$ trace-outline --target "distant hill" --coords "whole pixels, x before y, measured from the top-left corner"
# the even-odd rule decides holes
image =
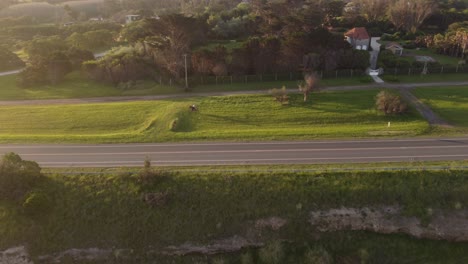
[[[65,10],[61,7],[53,5],[48,3],[42,2],[36,2],[32,3],[15,4],[1,10],[0,11],[0,18],[7,17],[18,17],[25,16],[32,17],[36,20],[42,22],[52,22],[56,20],[62,19],[66,14]]]
[[[66,5],[70,6],[74,10],[79,13],[84,13],[88,17],[98,16],[103,0],[85,0],[65,1],[57,0],[55,4],[44,2],[39,2],[23,3],[11,5],[0,10],[0,18],[7,17],[17,17],[26,16],[35,18],[39,22],[55,22],[70,19],[63,7]]]

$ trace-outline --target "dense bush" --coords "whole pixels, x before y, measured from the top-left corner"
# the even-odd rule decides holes
[[[35,186],[42,176],[41,173],[41,169],[36,162],[23,160],[20,156],[14,153],[5,154],[0,162],[0,199],[3,199],[17,202],[23,199],[24,195],[30,191]]]
[[[360,78],[359,81],[359,82],[364,83],[370,83],[374,82],[373,78],[369,76],[364,76]]]
[[[388,114],[401,114],[405,113],[408,109],[408,107],[406,103],[402,100],[401,96],[397,95],[394,94],[387,91],[381,91],[376,97],[376,106],[378,110],[383,112],[387,115]]]
[[[30,216],[37,216],[45,213],[49,210],[50,210],[52,202],[51,198],[44,192],[38,191],[34,191],[27,194],[23,203],[22,206],[25,213]]]
[[[0,48],[0,71],[4,71],[22,68],[23,67],[25,66],[25,63],[15,54],[4,48]]]
[[[275,88],[271,90],[270,91],[270,92],[277,102],[278,101],[281,105],[285,105],[289,104],[289,97],[285,86],[284,85],[281,89],[277,89]]]
[[[47,57],[37,57],[31,65],[24,69],[18,76],[17,82],[20,87],[33,87],[38,85],[49,84],[53,85],[57,84],[62,81],[65,76],[72,71],[73,67],[72,63],[65,52],[58,51],[54,52]]]

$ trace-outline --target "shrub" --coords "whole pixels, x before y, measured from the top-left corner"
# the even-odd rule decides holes
[[[381,91],[376,97],[376,106],[378,110],[383,112],[387,115],[392,114],[401,114],[405,113],[408,109],[408,108],[407,104],[403,102],[401,96],[393,94],[387,91]]]
[[[241,257],[241,264],[254,264],[255,262],[253,257],[251,253],[249,252],[242,254]]]
[[[389,76],[385,78],[386,81],[396,83],[401,81],[395,76]]]
[[[170,126],[170,130],[174,132],[176,132],[178,127],[179,122],[177,121],[179,121],[178,118],[176,118],[171,122]]]
[[[359,82],[364,83],[370,83],[374,82],[373,78],[369,76],[364,76],[360,78],[359,81]]]
[[[289,97],[285,86],[284,85],[281,89],[277,89],[275,88],[271,90],[270,91],[270,92],[276,100],[277,101],[282,105],[286,105],[289,104]]]
[[[137,179],[138,183],[142,185],[144,187],[153,187],[157,185],[170,176],[170,172],[160,171],[162,170],[156,170],[152,168],[150,159],[147,157],[144,162],[144,166],[141,171],[137,174]]]
[[[273,242],[268,244],[259,251],[259,256],[262,262],[263,263],[274,264],[279,263],[283,263],[283,259],[285,258],[285,250],[283,245],[281,241],[275,241]]]
[[[318,248],[312,249],[308,249],[305,253],[304,259],[304,263],[317,264],[327,264],[332,263],[332,259],[329,253],[324,249],[320,247]]]
[[[33,191],[35,192],[31,192],[26,196],[25,200],[22,205],[24,211],[27,215],[34,216],[38,216],[47,212],[51,209],[52,200],[46,193],[38,191]]]
[[[41,173],[41,169],[36,162],[23,160],[20,156],[14,153],[5,154],[0,162],[0,199],[4,199],[14,201],[21,201],[26,193],[32,189],[42,176]]]

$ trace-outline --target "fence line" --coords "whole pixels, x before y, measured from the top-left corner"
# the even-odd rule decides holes
[[[207,76],[199,75],[191,76],[188,78],[190,86],[203,85],[213,85],[211,84],[221,85],[241,83],[263,82],[286,81],[303,81],[303,72],[284,72],[282,73],[274,73],[250,75],[237,75],[215,76]],[[351,70],[322,71],[317,72],[321,79],[326,79],[347,78],[365,76],[365,71],[349,69]],[[181,80],[177,81],[174,79],[157,76],[154,81],[162,85],[183,85],[185,81]]]
[[[251,75],[237,75],[213,76],[193,75],[188,78],[190,88],[191,87],[201,85],[226,85],[244,83],[267,82],[283,81],[288,82],[296,82],[303,81],[303,72],[285,72],[281,73],[274,73]],[[366,76],[365,71],[348,69],[350,70],[322,71],[317,72],[321,79],[333,79],[344,78],[361,77]],[[428,64],[427,69],[427,75],[434,74],[459,73],[461,74],[468,73],[468,66],[444,66],[432,67]],[[424,67],[413,67],[411,68],[384,68],[384,74],[391,75],[421,75],[423,71]],[[179,86],[184,86],[185,82],[183,79],[179,80],[157,76],[153,78],[155,82],[159,83],[160,85]]]
[[[464,73],[468,73],[468,66],[436,66],[436,67],[428,65],[427,68],[427,73],[428,75],[433,74],[445,74],[458,73],[462,74]],[[424,72],[424,67],[399,68],[394,67],[396,68],[384,68],[384,74],[395,75],[420,75]]]

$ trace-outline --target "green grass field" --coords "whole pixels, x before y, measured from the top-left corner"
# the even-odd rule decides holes
[[[376,137],[383,136],[412,136],[426,134],[429,129],[428,123],[413,111],[403,116],[385,116],[374,109],[374,98],[378,91],[374,90],[365,91],[329,92],[312,94],[310,101],[304,104],[302,96],[298,94],[290,94],[290,105],[282,106],[269,95],[246,95],[193,98],[142,102],[41,106],[0,106],[0,142],[142,142],[224,140],[292,140],[324,138]],[[195,103],[199,108],[199,112],[189,112],[188,106]],[[171,131],[173,120],[177,120],[177,126]],[[391,128],[387,127],[387,122],[391,122]]]
[[[145,81],[139,84],[134,88],[125,90],[119,89],[111,85],[98,83],[84,78],[77,72],[73,72],[67,76],[63,82],[55,86],[46,85],[30,88],[21,88],[17,86],[16,81],[17,75],[0,76],[0,100],[23,100],[46,99],[84,98],[114,96],[148,95],[149,94],[164,94],[181,93],[183,89],[172,86],[159,85],[150,81]]]
[[[427,104],[444,119],[453,124],[461,127],[468,128],[468,86],[463,86],[459,87],[442,87],[420,88],[413,90],[413,93],[425,103]]]
[[[211,257],[195,255],[169,259],[159,255],[145,255],[149,250],[161,248],[169,245],[179,245],[185,242],[204,243],[217,239],[247,234],[257,219],[274,216],[288,219],[288,224],[278,232],[266,232],[259,238],[268,241],[280,239],[287,241],[292,248],[301,248],[305,245],[314,245],[323,247],[335,258],[358,256],[360,251],[365,250],[369,257],[378,258],[384,251],[389,255],[385,258],[393,263],[462,263],[467,261],[468,244],[413,239],[402,235],[379,235],[366,232],[332,232],[319,235],[312,231],[307,219],[310,211],[333,208],[390,205],[401,205],[406,215],[428,218],[427,208],[451,210],[466,208],[467,171],[428,171],[300,173],[281,172],[249,173],[210,173],[203,170],[199,172],[176,173],[172,172],[161,172],[148,181],[140,181],[138,175],[125,172],[108,173],[93,175],[50,175],[37,187],[52,198],[51,209],[35,216],[26,216],[16,204],[0,201],[0,249],[26,244],[33,257],[74,248],[124,248],[135,249],[134,256],[144,257],[148,256],[158,263],[213,263],[214,258],[225,258],[228,263],[239,263],[240,254],[236,253]],[[143,202],[141,198],[142,194],[168,191],[169,199],[166,205],[153,208]],[[303,257],[302,251],[288,251],[288,259],[280,263],[304,263],[297,259]]]
[[[422,49],[418,50],[414,49],[412,50],[408,50],[409,53],[419,56],[429,56],[433,58],[438,62],[443,65],[445,65],[456,66],[461,59],[462,58],[458,58],[439,54],[429,49]]]
[[[179,94],[184,93],[184,89],[180,86],[175,85],[171,86],[157,83],[152,81],[139,81],[135,87],[123,90],[108,84],[99,83],[91,80],[87,80],[77,72],[73,72],[67,76],[63,82],[55,86],[46,85],[30,88],[21,88],[16,85],[16,81],[17,75],[0,76],[0,100],[20,100],[53,99],[82,98],[114,96],[129,96],[152,95]],[[199,85],[192,88],[192,92],[224,92],[235,91],[258,90],[266,90],[274,88],[280,88],[284,85],[290,88],[297,88],[298,80],[292,81],[255,81],[244,83],[219,82],[219,84]],[[362,85],[361,77],[355,77],[353,78],[335,78],[325,79],[321,81],[321,85],[325,87],[333,86]]]
[[[417,83],[440,82],[449,82],[464,81],[468,81],[468,74],[461,73],[457,73],[451,74],[450,73],[444,74],[440,74],[432,73],[434,74],[420,75],[419,74],[413,75],[395,75],[396,79],[401,83]],[[391,83],[394,75],[390,72],[382,76],[382,79]]]

